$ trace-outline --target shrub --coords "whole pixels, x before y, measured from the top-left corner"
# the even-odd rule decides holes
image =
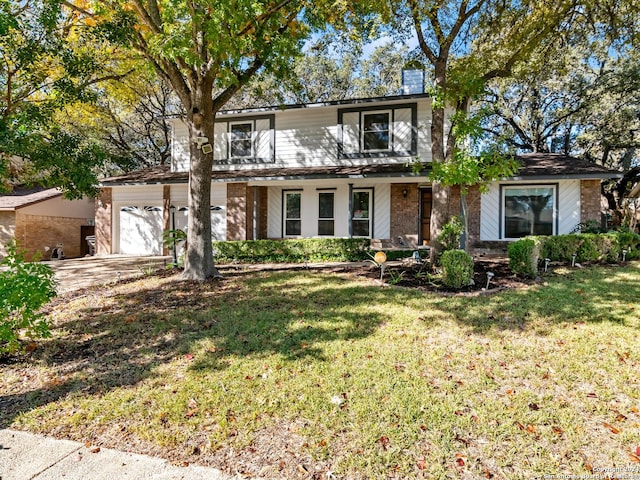
[[[452,216],[449,221],[442,226],[440,234],[438,236],[437,241],[442,247],[442,251],[455,250],[460,248],[461,244],[461,237],[464,230],[464,226],[459,216]]]
[[[527,237],[511,243],[508,247],[509,263],[510,268],[518,275],[529,277],[534,277],[537,275],[541,246],[541,240],[537,237]]]
[[[0,352],[14,352],[20,348],[20,336],[23,334],[30,338],[41,338],[49,335],[49,327],[39,310],[42,306],[56,295],[54,273],[49,266],[41,263],[25,263],[24,254],[12,243],[8,247],[8,254],[0,263],[0,267],[7,267],[0,272]]]
[[[366,259],[369,245],[369,239],[357,238],[346,239],[342,238],[324,238],[320,239],[257,240],[214,242],[213,247],[217,262],[234,262],[248,263],[271,262],[302,263],[308,261],[356,261]]]
[[[443,282],[447,287],[454,288],[461,288],[470,285],[473,279],[473,271],[474,265],[472,257],[464,251],[455,249],[443,252],[440,260],[443,273]]]

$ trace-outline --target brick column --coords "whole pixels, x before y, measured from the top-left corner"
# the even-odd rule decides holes
[[[589,221],[594,221],[600,224],[601,220],[601,191],[600,187],[601,181],[596,179],[597,180],[581,180],[580,185],[581,217],[581,223],[585,223]]]
[[[399,236],[408,248],[413,248],[417,245],[419,224],[420,220],[419,213],[419,205],[420,199],[418,185],[414,183],[404,183],[400,184],[391,184],[390,233],[392,242],[397,242]]]
[[[268,187],[263,186],[258,188],[258,239],[266,239],[268,235]]]
[[[227,240],[247,240],[247,224],[249,215],[247,213],[248,204],[247,199],[247,182],[240,183],[227,183]]]
[[[480,222],[481,200],[481,194],[477,185],[469,188],[466,199],[467,203],[468,229],[467,247],[472,247],[480,241]]]
[[[96,201],[95,220],[96,250],[96,255],[103,255],[112,253],[112,231],[114,227],[113,223],[112,206],[112,188],[102,188]]]

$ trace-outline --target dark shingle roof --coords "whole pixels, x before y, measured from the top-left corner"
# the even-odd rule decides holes
[[[212,171],[212,181],[234,182],[257,180],[294,180],[328,178],[389,177],[427,177],[429,170],[428,164],[421,174],[414,174],[410,166],[399,164],[385,164],[354,166],[290,167],[291,168],[273,167]],[[620,177],[620,173],[578,158],[559,154],[531,153],[515,157],[522,165],[513,180],[538,179],[564,179],[568,178],[599,179]],[[188,182],[188,172],[171,172],[168,165],[163,165],[103,179],[101,183],[105,186],[116,185],[182,183]]]

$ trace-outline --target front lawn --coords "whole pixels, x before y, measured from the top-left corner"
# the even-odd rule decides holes
[[[197,463],[264,478],[527,478],[564,473],[582,475],[640,466],[640,264],[623,267],[597,267],[580,270],[559,269],[545,277],[545,283],[491,295],[443,296],[406,289],[380,286],[363,279],[310,271],[238,274],[216,283],[180,283],[173,277],[151,277],[58,300],[50,309],[53,336],[23,359],[4,358],[0,383],[0,427],[24,429],[105,446],[164,456],[177,463]]]

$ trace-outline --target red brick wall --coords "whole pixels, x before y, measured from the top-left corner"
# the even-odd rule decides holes
[[[403,183],[401,184],[391,184],[391,204],[390,213],[391,217],[390,228],[391,241],[396,243],[399,236],[407,246],[413,248],[417,245],[418,239],[418,233],[420,219],[419,214],[419,192],[418,185],[414,183]],[[406,190],[406,196],[402,193]]]
[[[247,240],[247,226],[249,218],[247,210],[248,203],[247,186],[246,182],[240,183],[227,183],[227,240]]]
[[[97,255],[112,253],[112,230],[113,226],[112,211],[112,188],[102,188],[100,194],[96,201],[95,219],[96,251]]]
[[[268,187],[261,186],[263,187],[258,187],[258,239],[266,239],[268,236]]]
[[[599,224],[601,220],[601,197],[600,180],[581,180],[580,188],[581,206],[581,222],[585,223],[588,221],[595,221]]]
[[[468,231],[467,246],[472,246],[480,241],[480,222],[481,200],[481,195],[478,187],[474,186],[469,189],[466,199],[467,203]]]

